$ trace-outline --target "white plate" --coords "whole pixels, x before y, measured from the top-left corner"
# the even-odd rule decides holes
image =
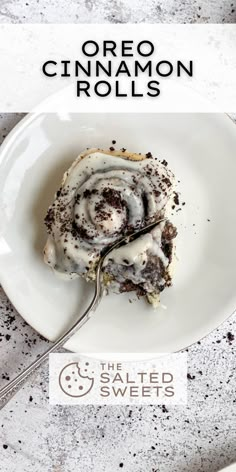
[[[179,350],[198,340],[215,328],[232,313],[236,306],[236,214],[235,210],[236,194],[236,127],[226,115],[206,114],[111,114],[67,114],[30,115],[14,129],[1,148],[0,159],[0,280],[11,301],[27,322],[48,339],[55,339],[66,327],[88,304],[92,293],[92,287],[81,280],[66,282],[58,280],[42,260],[42,251],[46,237],[43,219],[64,172],[76,156],[86,147],[106,147],[111,145],[111,140],[116,138],[118,147],[124,147],[137,152],[151,151],[156,155],[166,159],[180,181],[179,188],[186,204],[174,219],[179,231],[177,242],[178,261],[173,287],[163,293],[162,302],[167,308],[159,308],[156,312],[143,300],[128,303],[135,296],[128,294],[105,297],[95,315],[67,345],[70,350],[84,352],[163,352]]]
[[[225,468],[218,472],[236,472],[236,463],[233,464]]]

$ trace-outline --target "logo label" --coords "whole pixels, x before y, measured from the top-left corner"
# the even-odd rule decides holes
[[[135,359],[135,354],[79,354],[67,353],[65,354],[51,354],[49,365],[50,376],[49,391],[51,404],[164,404],[186,404],[187,398],[187,353],[169,354],[148,354],[138,355],[139,359]]]

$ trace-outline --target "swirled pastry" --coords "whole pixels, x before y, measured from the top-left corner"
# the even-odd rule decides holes
[[[125,150],[120,151],[110,150],[89,149],[78,157],[63,177],[62,185],[48,211],[45,221],[49,235],[44,253],[45,261],[59,274],[67,278],[72,278],[79,275],[91,281],[95,278],[96,266],[104,248],[113,244],[123,235],[133,232],[166,215],[166,209],[173,195],[173,185],[174,177],[171,171],[167,168],[166,163],[153,158],[150,153],[146,155],[130,153]],[[161,291],[171,284],[170,267],[173,249],[173,240],[176,235],[176,229],[169,221],[165,221],[146,234],[109,254],[104,267],[104,280],[109,289],[117,292],[134,291],[141,295],[147,295],[149,301],[155,303]]]

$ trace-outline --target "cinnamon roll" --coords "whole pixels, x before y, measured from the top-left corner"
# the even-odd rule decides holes
[[[94,280],[99,259],[104,248],[113,244],[122,236],[129,234],[166,215],[167,208],[173,196],[174,176],[167,166],[166,161],[160,162],[149,153],[145,155],[132,153],[125,150],[118,151],[112,150],[89,149],[80,155],[64,175],[61,187],[47,213],[45,221],[49,235],[44,252],[45,262],[51,266],[57,274],[67,278],[73,278],[79,275],[89,280]],[[158,225],[147,234],[110,253],[104,264],[104,282],[110,290],[117,292],[135,291],[140,295],[146,295],[149,301],[155,305],[161,291],[171,284],[170,267],[173,255],[173,241],[177,233],[176,228],[167,220]]]

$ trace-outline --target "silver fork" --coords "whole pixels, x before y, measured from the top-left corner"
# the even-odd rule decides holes
[[[89,316],[91,312],[96,310],[102,298],[103,293],[102,274],[102,268],[105,258],[115,249],[123,245],[128,243],[153,229],[158,224],[166,220],[166,218],[162,218],[136,232],[126,236],[119,240],[105,251],[100,260],[97,267],[95,283],[95,290],[93,298],[89,306],[78,320],[62,335],[39,357],[4,387],[0,391],[0,408],[1,410],[17,392],[22,387],[24,383],[31,374],[47,359],[48,355],[66,343],[89,319]]]

